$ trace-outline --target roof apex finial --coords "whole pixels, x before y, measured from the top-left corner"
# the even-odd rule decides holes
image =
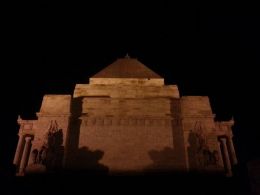
[[[129,53],[127,53],[125,57],[125,58],[129,58],[127,59],[131,58],[129,55]]]

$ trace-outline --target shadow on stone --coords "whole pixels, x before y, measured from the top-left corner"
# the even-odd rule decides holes
[[[178,154],[175,149],[168,147],[166,147],[162,149],[164,150],[150,150],[148,153],[150,158],[153,162],[153,163],[145,168],[144,171],[145,174],[153,174],[157,175],[166,174],[175,174],[180,172],[184,172],[184,169],[180,162],[180,158],[179,160],[177,153]]]
[[[48,147],[46,157],[46,164],[47,170],[54,170],[58,169],[62,167],[62,161],[64,153],[64,147],[62,146],[63,140],[63,134],[62,129],[59,129],[59,130],[53,133],[51,134],[53,135],[48,136]]]
[[[190,131],[188,139],[189,145],[188,149],[187,147],[189,166],[190,164],[190,170],[195,171],[200,171],[206,172],[204,171],[215,172],[221,172],[221,168],[219,165],[220,157],[217,151],[215,150],[211,151],[208,146],[204,137],[196,132]]]
[[[46,142],[39,150],[35,148],[32,152],[32,164],[29,164],[26,168],[25,173],[28,174],[42,173],[49,172],[58,171],[62,169],[62,162],[64,154],[64,146],[62,146],[63,142],[63,134],[62,129],[54,129],[54,131],[50,131],[47,133]]]
[[[72,100],[71,107],[71,111],[72,117],[71,117],[69,126],[68,130],[68,134],[66,139],[65,152],[66,152],[64,157],[65,167],[65,168],[70,167],[71,163],[72,163],[74,154],[78,149],[79,142],[80,128],[82,122],[80,118],[82,110],[82,103],[83,97],[79,97],[81,98],[73,98]]]
[[[83,174],[89,174],[87,173],[94,174],[107,174],[109,169],[107,167],[100,163],[98,162],[103,158],[104,152],[100,150],[90,151],[87,147],[83,147],[81,148],[80,148],[76,151],[75,152],[73,156],[72,167],[73,167],[71,171],[69,172]]]

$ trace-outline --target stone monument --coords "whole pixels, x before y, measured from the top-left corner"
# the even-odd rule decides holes
[[[89,79],[89,84],[77,84],[74,91],[73,95],[45,95],[39,112],[37,114],[37,120],[24,120],[19,117],[18,122],[20,126],[19,133],[19,139],[13,163],[17,166],[17,175],[36,173],[54,172],[58,170],[87,171],[104,172],[110,174],[123,173],[168,172],[181,171],[215,172],[232,176],[232,167],[237,161],[232,139],[232,132],[233,120],[218,122],[214,120],[215,116],[212,112],[208,96],[184,96],[180,97],[177,85],[165,85],[163,78],[136,59],[128,57],[118,59]]]

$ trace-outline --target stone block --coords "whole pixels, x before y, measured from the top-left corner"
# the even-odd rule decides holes
[[[40,111],[41,114],[70,114],[70,113],[71,95],[45,95],[43,98],[43,99]]]

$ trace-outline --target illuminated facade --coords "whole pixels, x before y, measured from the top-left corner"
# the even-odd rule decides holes
[[[164,79],[137,60],[127,56],[116,61],[90,78],[89,84],[77,84],[74,91],[73,95],[44,95],[40,111],[37,114],[38,120],[23,120],[19,117],[18,122],[20,126],[19,133],[19,139],[13,163],[17,166],[17,174],[50,172],[58,170],[103,171],[107,173],[130,173],[181,171],[215,172],[222,173],[228,176],[232,176],[232,167],[237,161],[232,139],[232,129],[233,121],[215,122],[208,97],[204,96],[180,96],[177,85],[164,85]]]

